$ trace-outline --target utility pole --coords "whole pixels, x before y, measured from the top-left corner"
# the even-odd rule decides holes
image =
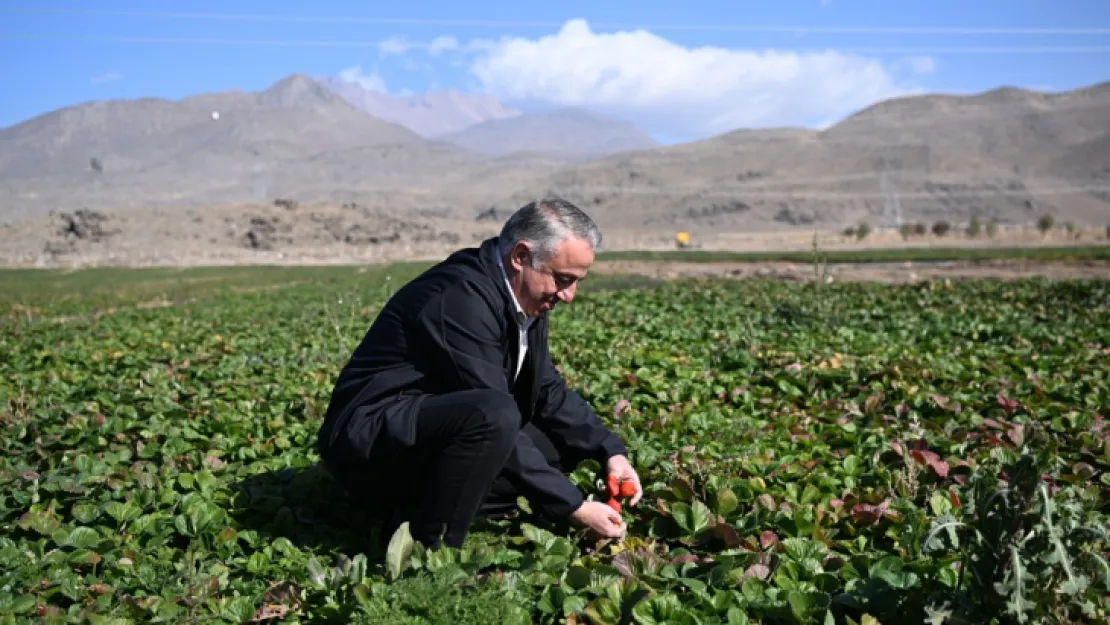
[[[887,154],[888,149],[884,149],[884,154],[880,159],[880,181],[882,192],[884,196],[884,204],[881,223],[882,228],[898,231],[903,224],[903,214],[899,196],[895,184],[891,180],[891,160]]]

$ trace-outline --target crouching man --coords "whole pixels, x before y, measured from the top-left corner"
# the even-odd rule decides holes
[[[548,353],[548,312],[558,303],[570,303],[592,263],[602,237],[596,224],[573,204],[557,198],[525,205],[507,220],[498,236],[456,252],[400,289],[387,303],[340,374],[318,439],[325,466],[352,495],[389,515],[389,531],[408,520],[412,537],[432,549],[442,545],[460,548],[475,518],[509,512],[522,495],[546,518],[590,529],[598,537],[619,537],[625,530],[621,516],[601,501],[589,502],[565,474],[585,459],[596,459],[608,474],[635,484],[632,506],[642,498],[642,489],[623,442],[605,428],[588,404],[565,384]]]

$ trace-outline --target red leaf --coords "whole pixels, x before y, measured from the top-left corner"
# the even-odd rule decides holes
[[[881,517],[885,514],[890,500],[888,499],[877,505],[862,503],[856,504],[851,511],[851,518],[859,525],[872,525],[878,522]]]
[[[949,470],[949,465],[945,461],[937,459],[929,462],[928,465],[939,477],[946,478]]]
[[[745,580],[750,577],[755,577],[761,580],[765,580],[770,574],[770,569],[767,565],[757,563],[746,569],[742,577]]]
[[[939,455],[935,452],[924,450],[915,450],[911,452],[911,456],[919,463],[923,465],[928,465],[939,460]]]
[[[1012,416],[1019,404],[1016,400],[1009,399],[1005,397],[999,392],[996,396],[996,400],[999,406],[1000,406],[1006,411],[1008,415]]]
[[[766,530],[760,535],[760,544],[761,548],[766,549],[773,547],[779,543],[779,540],[776,534],[772,531]]]

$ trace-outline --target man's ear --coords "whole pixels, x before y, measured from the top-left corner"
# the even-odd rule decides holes
[[[517,272],[521,271],[525,266],[529,264],[531,255],[531,251],[526,242],[518,241],[510,251],[510,266]]]

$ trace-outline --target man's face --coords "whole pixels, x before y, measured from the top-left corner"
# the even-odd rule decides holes
[[[545,260],[538,269],[533,267],[533,252],[525,243],[518,243],[510,252],[509,264],[513,273],[510,279],[514,292],[521,306],[529,317],[536,317],[550,310],[559,302],[569,303],[573,300],[578,282],[585,277],[594,260],[594,253],[587,240],[571,237],[564,240],[556,249],[551,258]]]

